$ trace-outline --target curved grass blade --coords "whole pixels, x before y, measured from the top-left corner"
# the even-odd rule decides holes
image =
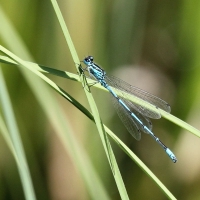
[[[26,158],[24,150],[20,136],[18,128],[16,121],[11,104],[11,102],[9,96],[2,73],[1,68],[0,69],[0,102],[2,106],[2,108],[6,121],[9,131],[11,140],[8,139],[8,135],[7,134],[7,139],[8,143],[11,148],[11,152],[13,149],[15,153],[13,154],[17,162],[18,169],[21,180],[26,200],[36,200],[36,197],[32,182],[31,177]]]

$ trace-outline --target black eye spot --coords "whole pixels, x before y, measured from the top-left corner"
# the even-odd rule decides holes
[[[93,56],[90,56],[88,57],[90,61],[93,61]]]

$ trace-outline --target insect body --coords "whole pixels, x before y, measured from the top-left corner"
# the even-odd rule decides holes
[[[167,112],[171,111],[169,104],[157,97],[151,94],[129,84],[113,76],[108,76],[104,70],[92,61],[94,60],[92,56],[87,56],[83,61],[86,66],[86,69],[89,73],[91,77],[97,81],[111,93],[114,105],[120,118],[131,135],[137,140],[141,140],[141,131],[151,135],[154,139],[165,151],[170,158],[175,164],[177,162],[177,158],[169,148],[162,143],[158,137],[156,137],[152,131],[152,124],[149,119],[150,118],[159,119],[161,116],[158,108],[165,110]],[[137,100],[133,101],[130,101],[132,95]]]

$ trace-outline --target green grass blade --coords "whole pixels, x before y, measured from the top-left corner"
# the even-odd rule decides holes
[[[23,191],[24,189],[25,198],[28,200],[35,200],[36,198],[29,170],[22,143],[17,125],[13,111],[11,104],[11,103],[6,87],[2,72],[0,67],[0,102],[2,106],[2,108],[8,127],[11,139],[13,145],[10,147],[14,147],[14,151],[16,152],[15,157],[17,161],[18,160],[17,164],[19,172],[22,181]],[[13,148],[10,149],[13,150]],[[10,142],[9,143],[11,146]]]
[[[4,116],[0,115],[0,132],[3,136],[3,137],[5,140],[7,144],[11,151],[12,155],[13,155],[18,166],[20,167],[20,162],[17,155],[11,139],[9,132],[3,119],[3,117]]]
[[[74,46],[69,33],[68,29],[66,25],[63,17],[56,0],[51,0],[51,2],[53,6],[55,12],[60,25],[65,38],[67,43],[72,56],[73,60],[76,65],[77,71],[79,71],[78,68],[79,63],[80,65],[80,61],[77,54]]]
[[[177,125],[184,129],[185,129],[197,136],[200,137],[200,131],[187,123],[176,117],[171,114],[166,112],[166,111],[159,109],[160,112],[162,116],[163,117],[167,119]]]
[[[137,156],[118,138],[114,133],[105,126],[104,126],[106,131],[110,136],[124,152],[139,166],[152,180],[156,183],[169,199],[173,199],[174,200],[176,199],[173,195],[165,186],[153,173]]]

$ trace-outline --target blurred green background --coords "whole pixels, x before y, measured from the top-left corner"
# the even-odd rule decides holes
[[[200,55],[200,0],[189,1],[183,0],[177,1],[139,0],[88,1],[69,0],[58,2],[80,59],[88,55],[93,55],[96,62],[102,66],[107,72],[156,95],[167,101],[171,106],[173,115],[200,129]],[[66,151],[57,135],[55,129],[19,68],[13,66],[2,64],[2,68],[25,150],[37,199],[79,199],[83,200],[93,199],[89,193],[81,174],[68,151]],[[92,88],[93,93],[103,121],[153,172],[174,195],[178,199],[184,199],[193,200],[200,199],[200,139],[165,119],[152,120],[154,127],[153,132],[176,154],[179,163],[173,164],[160,147],[146,134],[142,134],[142,139],[139,143],[129,134],[119,119],[112,105],[108,94]],[[50,1],[6,1],[0,0],[0,44],[4,46],[23,59],[58,69],[76,73],[74,64]],[[64,113],[71,132],[87,153],[110,199],[120,199],[120,197],[96,128],[83,114],[49,87],[49,92],[53,95]],[[130,199],[167,199],[160,189],[115,143],[111,141],[125,185],[127,189]],[[15,162],[3,137],[0,135],[0,199],[25,199],[23,191]],[[54,81],[82,104],[89,109],[81,84],[76,82],[49,75],[48,77]],[[37,77],[30,73],[35,80],[37,86]],[[9,23],[13,29],[8,28]]]

